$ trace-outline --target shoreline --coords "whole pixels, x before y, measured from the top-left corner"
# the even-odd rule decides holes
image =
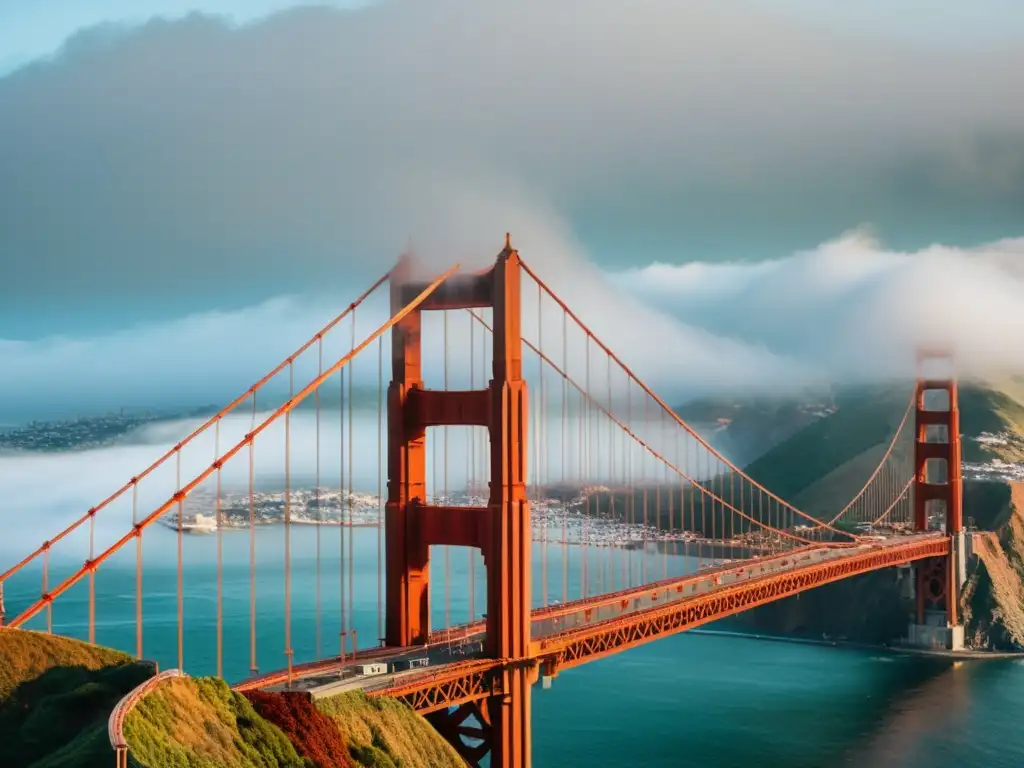
[[[715,564],[720,565],[766,554],[767,550],[703,539],[690,539],[686,540],[661,538],[613,540],[584,541],[573,539],[567,541],[541,536],[535,528],[533,543],[557,547],[564,546],[568,547],[598,549],[619,549],[625,551],[639,551],[650,546],[657,551],[653,554],[707,559],[709,565]],[[218,531],[243,533],[250,530],[250,525],[197,526],[193,523],[186,522],[180,529],[184,534],[203,536],[216,535]],[[288,524],[307,527],[319,526],[334,528],[377,528],[381,525],[376,521],[346,522],[294,519]],[[283,528],[287,524],[282,520],[255,522],[252,528]],[[179,527],[175,521],[162,518],[157,522],[167,530],[178,533]]]
[[[973,660],[986,661],[995,660],[1024,659],[1024,651],[985,651],[970,649],[959,651],[919,648],[897,644],[886,646],[842,640],[820,640],[809,638],[791,637],[720,630],[710,630],[694,629],[685,633],[715,637],[725,637],[781,643],[829,647],[851,650],[859,650],[956,661]]]
[[[541,526],[534,526],[532,539],[534,543],[556,547],[560,546],[595,549],[619,549],[627,551],[640,551],[651,547],[655,554],[692,557],[704,557],[719,564],[743,560],[768,554],[770,549],[741,543],[699,538],[676,538],[669,536],[662,537],[582,540],[577,538],[565,540],[550,535],[552,529],[548,528],[548,536],[544,535],[545,529]],[[206,525],[196,525],[193,519],[186,519],[181,527],[181,532],[196,535],[210,535],[219,532],[244,532],[252,528],[265,528],[286,527],[284,520],[257,520],[251,527],[247,521],[240,525],[224,524],[219,527],[214,524]],[[289,525],[312,527],[320,526],[334,528],[374,528],[383,527],[383,520],[369,519],[364,518],[353,522],[339,522],[335,520],[318,520],[306,518],[293,518]],[[159,525],[175,533],[180,529],[174,515],[158,518]]]

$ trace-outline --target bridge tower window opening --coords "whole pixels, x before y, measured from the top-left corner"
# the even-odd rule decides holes
[[[941,413],[950,411],[951,400],[950,397],[950,390],[944,387],[932,386],[926,385],[921,394],[921,410],[928,412]]]

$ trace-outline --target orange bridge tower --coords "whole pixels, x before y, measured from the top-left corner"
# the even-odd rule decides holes
[[[388,393],[388,493],[385,522],[386,644],[403,647],[424,644],[429,636],[429,549],[432,544],[473,547],[481,550],[486,568],[487,592],[485,655],[503,662],[496,694],[471,704],[471,713],[480,724],[474,731],[483,744],[463,756],[473,765],[489,750],[492,766],[510,768],[530,765],[531,686],[539,674],[530,659],[531,567],[531,516],[526,494],[527,452],[527,383],[523,380],[520,320],[520,260],[508,239],[494,266],[479,273],[450,278],[419,308],[396,325],[392,337],[392,380]],[[421,311],[484,308],[493,308],[493,347],[492,378],[486,390],[446,391],[424,389],[421,366]],[[485,427],[490,435],[491,477],[487,507],[441,506],[426,504],[426,429],[441,425]],[[400,309],[428,283],[414,275],[410,257],[402,257],[391,278],[391,311]],[[467,746],[453,739],[446,719],[464,721],[468,712],[464,706],[459,714],[440,711],[431,720],[458,750]]]
[[[915,398],[914,484],[914,528],[919,531],[943,529],[949,540],[950,548],[947,556],[921,561],[915,568],[916,615],[908,630],[908,640],[914,645],[952,649],[962,649],[964,638],[963,626],[959,622],[957,608],[960,588],[965,578],[966,564],[961,457],[961,440],[957,382],[953,374],[951,356],[943,352],[923,351],[918,353],[918,375]]]

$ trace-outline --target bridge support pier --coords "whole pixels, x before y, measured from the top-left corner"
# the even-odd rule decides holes
[[[908,625],[906,644],[914,647],[938,650],[962,650],[964,646],[964,627],[958,621],[957,605],[960,585],[957,575],[957,557],[955,546],[956,537],[951,537],[951,551],[949,555],[923,561],[916,566],[916,577],[914,585],[916,612],[915,620]]]
[[[504,694],[491,698],[488,705],[491,711],[492,723],[491,765],[507,768],[517,768],[530,765],[532,750],[531,725],[532,699],[532,686],[537,678],[536,668],[518,665],[504,671]]]
[[[931,378],[920,372],[916,387],[914,462],[915,466],[914,495],[915,530],[929,531],[942,522],[950,542],[948,555],[921,561],[915,566],[914,593],[916,608],[915,615],[908,627],[907,644],[929,649],[961,650],[964,646],[964,629],[959,620],[958,609],[960,589],[966,578],[966,556],[963,514],[960,435],[957,382],[952,378]],[[918,356],[919,368],[929,361],[951,365],[946,354],[923,353]]]

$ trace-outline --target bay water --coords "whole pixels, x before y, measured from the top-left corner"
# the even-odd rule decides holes
[[[559,674],[548,691],[535,686],[533,702],[534,763],[541,768],[571,766],[916,766],[1008,768],[1024,764],[1024,734],[1018,724],[1024,709],[1024,661],[947,662],[878,652],[692,633],[671,637]],[[378,639],[378,532],[376,528],[291,527],[291,642],[296,663],[338,653],[342,629],[355,629],[359,648]],[[534,543],[534,605],[580,596],[584,578],[590,593],[695,570],[701,559],[691,553],[569,547]],[[216,673],[217,535],[183,536],[184,665],[192,675]],[[143,579],[144,657],[158,661],[162,668],[177,666],[177,534],[159,526],[145,533]],[[267,525],[256,530],[256,656],[261,673],[286,666],[284,529]],[[223,674],[231,683],[245,678],[250,668],[250,541],[247,531],[222,534]],[[483,562],[462,548],[432,551],[432,617],[435,628],[461,623],[486,611]],[[96,574],[96,642],[135,651],[135,549],[131,545],[102,566]],[[86,639],[88,630],[88,579],[57,599],[52,614],[53,631]],[[9,617],[39,594],[41,573],[35,569],[8,583],[5,594]],[[72,571],[74,562],[51,561],[50,583]],[[29,628],[46,628],[46,612],[31,620]],[[546,574],[547,597],[540,587]]]

